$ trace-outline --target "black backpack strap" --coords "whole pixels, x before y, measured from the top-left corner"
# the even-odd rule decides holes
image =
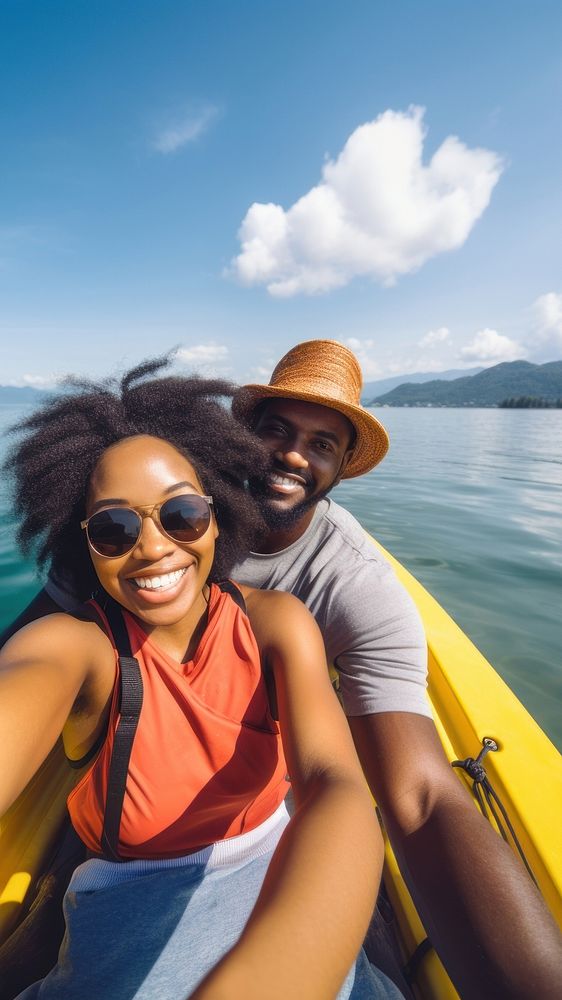
[[[104,608],[119,656],[120,676],[120,718],[115,734],[108,776],[108,787],[101,846],[105,856],[114,861],[122,861],[118,853],[119,833],[130,758],[141,711],[143,698],[143,686],[139,663],[133,656],[125,622],[119,605],[110,598]]]
[[[218,586],[222,592],[228,593],[238,607],[246,614],[247,614],[246,602],[239,588],[229,579],[225,579],[218,582]]]

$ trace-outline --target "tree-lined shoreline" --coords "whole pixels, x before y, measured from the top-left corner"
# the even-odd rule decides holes
[[[562,395],[562,360],[538,365],[523,360],[498,364],[471,376],[466,376],[448,381],[437,379],[420,384],[407,382],[382,395],[368,400],[368,406],[401,406],[420,407],[427,406],[472,407],[557,408]],[[518,401],[535,399],[536,403]]]

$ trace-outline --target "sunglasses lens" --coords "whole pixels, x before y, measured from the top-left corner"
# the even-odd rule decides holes
[[[210,508],[208,502],[201,496],[194,494],[174,497],[164,503],[160,510],[160,521],[166,533],[179,542],[191,542],[202,536],[208,529],[210,521]]]
[[[142,522],[140,516],[134,511],[130,509],[110,508],[98,512],[89,519],[87,531],[90,543],[96,552],[105,557],[115,557],[120,556],[131,550],[137,542],[140,535]]]

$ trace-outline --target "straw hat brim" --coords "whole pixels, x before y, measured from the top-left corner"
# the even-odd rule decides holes
[[[254,410],[261,401],[268,398],[284,398],[301,400],[334,409],[348,418],[356,432],[356,440],[352,456],[345,469],[341,479],[353,478],[364,474],[369,471],[383,459],[389,449],[389,437],[384,427],[375,417],[362,407],[311,392],[267,385],[252,384],[243,386],[233,397],[232,410],[235,417],[245,423],[249,423]]]

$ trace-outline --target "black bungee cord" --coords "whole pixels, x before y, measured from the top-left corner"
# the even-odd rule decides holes
[[[472,780],[472,792],[485,819],[491,823],[490,813],[493,818],[498,831],[504,841],[509,845],[508,833],[517,852],[535,886],[539,889],[537,881],[528,862],[522,847],[504,806],[492,785],[482,762],[487,753],[499,751],[499,743],[494,738],[486,737],[482,740],[482,748],[476,759],[469,757],[451,762],[452,767],[462,769]],[[409,960],[402,970],[409,985],[412,985],[423,959],[432,949],[431,941],[426,937],[418,944]]]
[[[482,762],[488,752],[496,752],[499,748],[497,741],[489,737],[485,737],[482,741],[482,749],[476,759],[469,757],[463,760],[453,761],[451,766],[463,769],[472,780],[472,790],[483,816],[491,823],[490,813],[503,840],[509,844],[508,831],[513,844],[534,884],[538,887],[537,881],[526,858],[525,854],[504,806],[492,785]]]

